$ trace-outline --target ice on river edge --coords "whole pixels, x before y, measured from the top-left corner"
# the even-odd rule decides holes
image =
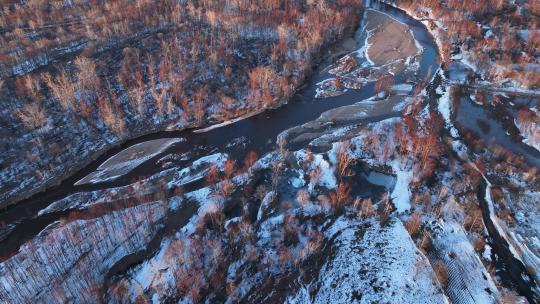
[[[92,184],[116,180],[120,177],[127,174],[145,162],[162,153],[175,144],[186,140],[182,138],[162,138],[158,139],[142,142],[129,147],[121,151],[104,162],[93,172],[75,183],[75,185]]]

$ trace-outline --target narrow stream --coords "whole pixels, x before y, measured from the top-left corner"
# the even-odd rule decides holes
[[[498,273],[506,284],[515,288],[532,303],[538,303],[540,295],[537,294],[536,282],[532,276],[527,273],[526,266],[514,256],[510,247],[505,238],[495,226],[490,215],[488,204],[485,199],[486,191],[489,191],[488,186],[484,179],[478,189],[477,196],[482,212],[482,216],[487,230],[491,239],[492,245],[496,253],[495,265],[500,272]]]

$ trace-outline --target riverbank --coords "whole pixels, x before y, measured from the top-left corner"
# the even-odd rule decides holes
[[[496,6],[489,6],[479,2],[478,6],[454,5],[450,8],[446,8],[439,2],[433,2],[428,5],[419,6],[413,1],[391,0],[376,1],[402,9],[426,26],[437,42],[439,51],[450,77],[449,82],[462,85],[483,88],[490,91],[503,92],[513,94],[536,95],[540,94],[539,71],[539,64],[534,47],[528,47],[536,44],[534,35],[528,35],[535,32],[534,14],[530,11],[531,7],[523,3],[501,3]],[[522,53],[519,64],[515,64],[501,59],[508,55],[514,50]],[[504,26],[492,26],[500,16],[506,16],[513,14],[514,22],[510,22],[510,17],[505,21]],[[493,41],[505,41],[512,42],[513,47],[507,47]],[[448,14],[467,16],[462,19],[450,18]],[[473,27],[466,26],[473,22],[477,25]],[[471,16],[476,16],[479,20],[471,20]],[[454,73],[453,69],[466,70]]]
[[[378,64],[374,69],[384,70],[387,76],[390,72],[397,73],[405,68],[386,71],[389,65],[397,62],[404,67],[406,62],[412,62],[412,57],[421,55],[422,48],[417,46],[419,45],[407,25],[398,21],[387,14],[369,9],[365,12],[362,29],[368,32],[369,36],[361,50],[365,50],[365,55],[368,59],[367,53],[373,49],[388,54],[377,59]],[[322,134],[329,131],[327,127],[329,123],[335,124],[334,128],[340,125],[357,123],[373,117],[379,117],[397,115],[402,110],[406,108],[412,101],[411,95],[414,87],[408,84],[402,84],[388,88],[387,97],[372,97],[366,100],[357,102],[356,104],[339,107],[323,113],[321,117],[303,128],[311,128],[311,135]],[[359,52],[357,43],[353,43],[346,38],[327,51],[323,51],[323,55],[317,60],[319,68],[308,74],[307,79],[315,74],[325,76],[327,71],[332,74],[336,70],[344,71],[341,66],[344,58],[350,58]],[[193,130],[194,134],[207,133],[218,128],[224,128],[232,124],[251,117],[264,111],[263,109],[247,114],[237,118],[203,128]],[[110,178],[96,178],[90,181],[94,176],[99,176],[104,173],[101,167],[75,184],[78,185],[90,182],[98,183],[110,180]],[[399,33],[395,31],[402,31],[408,34],[397,44],[390,42]],[[330,64],[328,60],[336,57],[336,54],[347,54],[339,60],[339,64]],[[349,74],[360,74],[359,70],[366,66],[360,62]],[[298,140],[290,139],[280,135],[285,142],[298,144]],[[124,174],[118,175],[115,178],[128,174],[124,171]],[[410,69],[413,73],[418,72],[414,69]],[[369,81],[376,81],[375,76]],[[319,129],[313,127],[317,124],[319,125]],[[329,64],[329,69],[323,68]],[[305,129],[298,132],[304,133]],[[385,30],[386,26],[390,29]],[[342,77],[350,77],[346,75]]]

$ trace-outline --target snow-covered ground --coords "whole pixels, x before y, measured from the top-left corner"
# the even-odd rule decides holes
[[[420,252],[399,220],[393,220],[386,228],[381,228],[378,223],[370,221],[361,223],[340,218],[327,230],[326,237],[331,240],[328,244],[330,253],[321,270],[315,280],[307,285],[301,286],[298,292],[287,299],[286,303],[417,303],[449,303],[446,298],[435,276],[427,258]]]
[[[437,259],[442,259],[447,266],[449,277],[446,289],[449,297],[455,303],[497,303],[502,300],[495,284],[479,258],[461,225],[454,222],[450,222],[438,221],[433,230],[433,239],[432,243],[435,249]]]
[[[540,203],[540,192],[528,190],[516,193],[505,190],[504,192],[505,196],[505,200],[509,205],[512,210],[516,213],[515,217],[517,224],[510,228],[516,233],[516,237],[520,243],[526,244],[535,255],[540,257]]]
[[[123,200],[134,196],[143,197],[152,195],[161,188],[163,180],[167,180],[167,189],[172,189],[196,181],[203,179],[211,166],[216,165],[217,170],[222,170],[224,163],[228,156],[222,153],[217,153],[202,157],[196,160],[189,166],[182,168],[171,168],[160,172],[147,178],[129,185],[93,191],[75,193],[52,203],[46,208],[39,211],[38,216],[74,209],[85,209],[97,204],[112,205]]]
[[[525,77],[521,77],[525,72],[536,71],[537,74],[531,77],[538,76],[538,61],[534,55],[526,54],[527,48],[520,49],[519,45],[529,45],[528,36],[529,31],[536,29],[529,28],[521,29],[516,31],[512,30],[520,40],[515,49],[519,49],[529,63],[525,64],[509,64],[503,63],[499,60],[492,60],[478,55],[478,53],[501,51],[505,47],[486,47],[490,43],[486,39],[491,38],[498,43],[507,34],[507,30],[499,30],[499,36],[494,35],[493,21],[482,24],[483,20],[473,20],[480,31],[484,33],[484,38],[467,37],[464,41],[470,41],[470,44],[464,43],[457,44],[454,40],[453,48],[457,45],[459,52],[446,55],[449,64],[450,78],[449,82],[453,84],[464,84],[468,86],[509,93],[529,94],[538,96],[540,92],[538,88],[530,87],[530,80]],[[388,4],[400,8],[423,23],[436,40],[440,52],[452,44],[448,42],[448,34],[449,26],[455,25],[452,18],[441,18],[440,14],[435,16],[430,4],[426,5],[401,5],[399,1],[389,0],[382,0]],[[523,9],[523,3],[513,1],[509,1],[519,11]],[[472,75],[478,76],[479,80],[472,81]],[[496,17],[501,12],[490,15]],[[475,43],[484,47],[473,46]],[[441,52],[440,57],[445,57]],[[530,26],[527,24],[519,26]],[[449,52],[453,52],[452,47]]]

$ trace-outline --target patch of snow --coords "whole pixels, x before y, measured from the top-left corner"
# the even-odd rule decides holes
[[[372,171],[370,171],[367,177],[368,182],[375,185],[384,186],[387,191],[389,191],[395,187],[396,179],[394,176],[388,175],[383,173]]]
[[[158,202],[152,202],[104,215],[98,218],[86,220],[82,219],[52,226],[48,228],[30,242],[25,243],[15,255],[0,263],[0,299],[7,303],[53,303],[58,302],[58,291],[69,291],[69,298],[76,303],[94,303],[99,302],[97,295],[88,291],[97,286],[101,286],[105,276],[109,269],[126,256],[143,250],[161,227],[158,222],[166,216],[166,206]]]
[[[302,171],[298,171],[298,176],[295,176],[291,177],[290,181],[291,185],[295,188],[300,188],[304,186],[305,185],[304,174]]]
[[[484,247],[484,252],[483,250],[482,256],[486,261],[490,261],[491,262],[492,249],[490,245],[488,244],[487,243]]]
[[[231,120],[224,121],[222,122],[205,128],[193,130],[192,132],[195,133],[205,133],[215,129],[230,125],[253,116],[257,115],[265,111],[264,107],[263,109],[249,113],[247,114]]]
[[[277,194],[273,191],[271,191],[267,193],[261,202],[257,215],[257,219],[258,221],[262,220],[263,217],[270,207],[270,203],[274,200],[275,200]]]
[[[214,154],[202,157],[193,162],[191,166],[182,169],[174,173],[174,176],[171,181],[167,184],[169,189],[185,185],[194,181],[202,179],[208,171],[211,165],[216,165],[219,170],[223,170],[224,163],[228,157],[228,155],[223,153]]]
[[[391,90],[395,92],[407,94],[411,92],[413,89],[413,84],[404,83],[400,84],[392,85]]]
[[[314,187],[318,185],[326,187],[328,189],[333,189],[337,187],[337,182],[336,178],[334,174],[334,169],[329,162],[324,159],[323,155],[319,154],[314,154],[310,169],[319,169],[321,174],[320,178],[316,184],[315,184],[310,180],[308,187],[308,189],[311,193],[314,189]],[[300,161],[305,161],[307,156],[304,150],[294,152],[296,158]],[[330,157],[331,152],[328,156]]]
[[[452,113],[450,98],[450,94],[447,89],[443,90],[441,86],[437,88],[437,93],[442,95],[438,101],[438,109],[445,121],[446,128],[450,129],[451,136],[454,138],[459,138],[459,132],[454,126],[451,119],[451,111]]]
[[[466,159],[468,149],[467,148],[461,141],[457,140],[456,140],[452,142],[452,147],[453,149],[458,155],[461,159]]]
[[[400,168],[402,167],[398,164],[393,164],[392,167],[397,177],[396,183],[394,188],[390,196],[396,208],[398,213],[404,212],[410,209],[410,204],[411,192],[409,186],[413,176],[411,175],[413,174],[412,170],[405,170]]]
[[[514,119],[514,123],[519,130],[523,138],[523,143],[524,143],[534,148],[540,152],[540,120],[535,121],[531,123],[527,126],[521,123],[518,119]],[[536,114],[536,117],[540,119],[540,115]]]

